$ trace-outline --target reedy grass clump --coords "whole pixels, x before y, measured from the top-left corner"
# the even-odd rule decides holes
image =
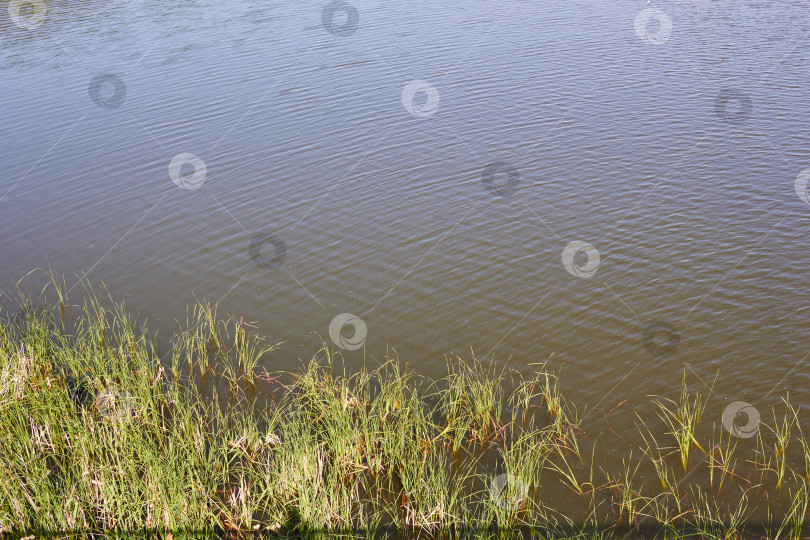
[[[26,306],[21,317],[0,319],[0,532],[161,530],[243,534],[258,532],[289,536],[334,534],[371,537],[390,528],[407,535],[438,537],[503,537],[523,531],[530,537],[599,538],[652,525],[665,537],[683,535],[686,529],[719,539],[741,533],[767,487],[786,487],[784,508],[773,533],[799,537],[810,498],[810,449],[802,434],[799,411],[786,401],[787,413],[760,434],[753,461],[721,433],[688,474],[677,473],[699,449],[698,424],[710,398],[689,394],[685,382],[678,401],[656,399],[662,429],[638,416],[642,452],[627,451],[616,470],[599,465],[608,481],[596,486],[593,470],[602,461],[592,437],[579,425],[576,411],[563,397],[556,374],[540,363],[529,378],[473,360],[451,359],[445,379],[425,381],[392,357],[375,367],[339,373],[340,357],[326,347],[294,373],[269,374],[261,369],[262,359],[273,352],[242,318],[219,319],[210,304],[198,303],[163,363],[145,327],[137,327],[122,305],[91,293],[70,322],[72,310],[61,294],[55,316]],[[751,461],[765,480],[755,486],[740,469]],[[500,473],[511,480],[501,497],[493,496],[493,479]],[[678,443],[675,451],[656,442],[669,434]],[[794,469],[788,451],[798,456],[803,469]],[[203,380],[224,382],[204,392]]]
[[[612,476],[609,472],[605,473],[610,486],[614,491],[616,495],[614,502],[618,509],[619,519],[618,523],[622,523],[622,519],[625,515],[628,520],[624,523],[629,526],[637,526],[637,518],[639,514],[648,503],[645,498],[640,495],[643,486],[633,486],[636,482],[635,478],[637,474],[641,462],[637,461],[633,467],[632,462],[632,452],[628,462],[625,462],[623,475]]]
[[[797,487],[792,492],[790,505],[783,518],[775,535],[775,538],[781,538],[786,533],[784,537],[795,539],[801,538],[802,536],[807,511],[810,506],[810,487],[805,479],[801,477],[797,477]]]
[[[91,294],[69,332],[58,329],[47,316],[35,314],[18,323],[0,321],[0,353],[3,359],[0,393],[0,477],[0,530],[131,530],[145,527],[169,530],[349,531],[389,523],[403,530],[437,533],[476,522],[482,527],[494,517],[485,510],[488,490],[477,464],[485,451],[499,448],[508,430],[512,439],[534,437],[538,459],[525,460],[519,475],[536,474],[547,455],[560,449],[561,421],[530,418],[525,436],[516,434],[500,419],[505,402],[499,374],[488,372],[478,363],[455,363],[444,380],[429,385],[392,358],[372,371],[335,375],[332,351],[325,349],[328,367],[313,360],[299,372],[274,376],[256,373],[259,359],[273,348],[263,347],[243,319],[219,320],[210,305],[201,302],[194,308],[188,327],[177,336],[166,367],[144,328],[137,328],[123,306]],[[260,402],[254,391],[257,376],[273,386],[271,397]],[[227,383],[214,386],[213,395],[204,395],[199,382],[211,376]],[[113,395],[110,403],[101,408],[98,395]],[[467,452],[473,441],[483,452]],[[507,461],[521,461],[512,451]]]
[[[689,519],[702,538],[718,540],[731,540],[739,537],[748,512],[748,498],[745,490],[741,490],[736,499],[737,504],[722,506],[707,493],[694,486],[691,493],[694,500],[693,510]]]
[[[767,458],[767,468],[773,471],[777,476],[777,488],[781,488],[787,469],[787,448],[791,438],[791,434],[793,430],[798,424],[798,410],[789,403],[788,396],[783,399],[788,412],[779,420],[773,406],[771,408],[774,420],[774,426],[764,424],[765,428],[772,433],[774,437],[772,458],[774,463],[771,467],[771,458]],[[758,433],[758,440],[763,456],[767,455],[761,433]]]
[[[695,437],[695,432],[703,414],[707,403],[707,398],[698,393],[692,396],[688,391],[684,372],[680,397],[677,402],[671,399],[660,397],[655,400],[655,404],[658,408],[658,416],[670,429],[670,434],[674,437],[684,471],[686,471],[689,461],[690,450],[694,446],[706,453]]]
[[[503,403],[503,389],[501,381],[504,373],[485,369],[482,364],[474,360],[472,364],[466,363],[456,357],[448,361],[448,374],[437,392],[443,421],[446,427],[442,434],[453,441],[453,450],[457,452],[463,443],[475,442],[482,446],[490,437],[497,437],[502,427],[501,420],[501,410]]]
[[[707,456],[709,463],[710,486],[713,487],[716,485],[718,490],[723,488],[723,485],[727,478],[736,477],[734,473],[736,462],[734,457],[738,442],[738,439],[734,437],[721,427],[712,431],[718,433],[717,443],[714,442],[714,434],[712,440],[711,451]],[[717,484],[714,483],[717,475]],[[723,442],[725,434],[725,445]]]

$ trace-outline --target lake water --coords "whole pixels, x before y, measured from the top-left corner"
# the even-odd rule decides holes
[[[743,400],[765,414],[789,389],[792,402],[808,407],[810,295],[808,281],[810,206],[802,172],[810,168],[810,10],[800,1],[545,1],[453,2],[352,0],[351,5],[307,1],[48,1],[44,17],[28,4],[17,19],[0,12],[0,145],[4,169],[0,184],[0,284],[7,292],[31,269],[49,267],[72,287],[80,276],[105,285],[165,338],[173,333],[196,297],[218,303],[220,313],[242,314],[281,347],[264,360],[268,370],[293,369],[334,336],[350,366],[377,365],[390,350],[427,378],[443,376],[448,353],[532,374],[532,364],[550,359],[566,394],[579,408],[586,433],[616,432],[609,445],[638,441],[635,411],[650,415],[650,393],[675,397],[685,369],[690,388],[701,392],[719,374],[704,417],[717,426],[728,404]],[[47,277],[33,273],[22,285],[37,291]]]

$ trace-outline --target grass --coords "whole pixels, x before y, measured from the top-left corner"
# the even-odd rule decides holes
[[[788,396],[783,400],[789,413],[782,416],[781,420],[777,419],[777,414],[772,406],[772,411],[774,419],[774,423],[773,427],[767,424],[764,426],[773,433],[775,437],[773,454],[775,463],[774,469],[778,477],[777,487],[781,488],[786,473],[787,463],[787,447],[790,440],[792,431],[799,422],[798,417],[798,409],[794,408],[789,402]]]
[[[733,538],[768,523],[766,536],[799,538],[804,533],[804,517],[810,502],[810,448],[801,431],[802,413],[784,397],[784,414],[774,413],[750,446],[721,432],[705,443],[701,421],[711,397],[689,392],[686,379],[677,398],[655,397],[653,415],[638,414],[639,441],[618,446],[601,442],[614,458],[611,462],[595,445],[601,434],[584,429],[548,363],[534,365],[529,377],[473,359],[448,358],[445,378],[426,381],[391,357],[378,366],[340,373],[341,358],[327,346],[294,373],[268,373],[260,367],[275,345],[266,345],[250,324],[239,317],[219,318],[208,303],[197,304],[162,362],[150,333],[131,319],[123,305],[87,291],[85,303],[71,307],[60,292],[51,312],[23,303],[22,316],[0,318],[0,535],[86,532],[107,534],[148,530],[176,533],[190,531],[239,537],[258,532],[278,536],[323,536],[377,537],[390,531],[407,536],[438,538],[515,538],[620,538],[639,530],[662,537]],[[594,480],[594,468],[604,471],[605,483]]]
[[[721,428],[722,429],[716,430],[718,434],[717,443],[712,440],[711,451],[707,458],[709,462],[710,487],[715,487],[719,490],[723,488],[725,481],[729,478],[736,476],[734,473],[736,461],[734,457],[738,442],[738,440]]]
[[[640,489],[634,489],[635,477],[641,463],[637,460],[634,467],[630,462],[624,462],[624,472],[622,476],[611,477],[610,473],[606,473],[608,483],[615,492],[616,496],[614,502],[617,508],[619,516],[618,524],[622,522],[622,518],[626,516],[626,525],[631,526],[638,526],[638,522],[637,518],[645,502],[645,498],[640,495]],[[632,462],[632,452],[628,459]]]
[[[690,395],[686,385],[685,371],[682,384],[680,398],[677,402],[669,398],[662,397],[655,400],[655,404],[658,408],[658,415],[670,429],[670,434],[674,437],[684,471],[686,471],[689,463],[690,450],[695,446],[705,453],[695,436],[696,429],[705,410],[708,399],[700,394]]]
[[[501,382],[503,372],[498,373],[493,370],[486,370],[479,362],[464,363],[461,358],[455,357],[448,364],[448,374],[437,392],[443,422],[446,427],[443,433],[453,442],[453,450],[458,451],[463,443],[476,443],[483,446],[491,437],[497,438],[501,430],[501,409],[503,402],[503,390]]]
[[[748,509],[748,498],[745,491],[741,491],[736,499],[736,505],[725,509],[708,493],[695,488],[692,493],[695,502],[691,518],[692,523],[702,538],[717,540],[731,540],[739,537]]]

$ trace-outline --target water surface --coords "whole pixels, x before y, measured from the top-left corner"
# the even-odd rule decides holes
[[[384,2],[353,0],[358,26],[338,12],[331,34],[321,21],[326,2],[104,1],[72,2],[48,1],[45,22],[35,29],[19,28],[3,11],[0,20],[0,140],[4,172],[0,185],[0,285],[7,291],[32,268],[50,268],[69,282],[102,282],[167,338],[196,297],[219,303],[219,311],[245,315],[271,341],[285,343],[264,361],[269,370],[292,369],[330,339],[329,322],[342,312],[358,316],[369,329],[362,349],[342,351],[350,366],[374,366],[392,351],[428,378],[445,373],[445,354],[469,355],[528,374],[543,360],[561,371],[562,387],[581,410],[585,432],[615,431],[609,446],[637,442],[635,410],[650,412],[648,394],[675,395],[685,369],[691,389],[702,391],[719,374],[705,417],[719,426],[725,406],[740,399],[766,412],[788,389],[795,404],[810,405],[807,365],[810,297],[807,287],[809,207],[795,192],[796,177],[810,166],[809,13],[803,3],[786,1],[614,1]],[[597,271],[587,278],[573,276],[562,264],[563,249],[575,240],[592,245],[600,255]],[[181,152],[199,156],[207,170],[199,189],[183,189],[170,180],[168,165]],[[415,115],[402,104],[403,90],[414,81],[426,81],[439,97],[438,106],[418,91]],[[115,74],[126,88],[125,97],[106,84],[95,104],[87,87],[101,73]],[[282,241],[285,255],[263,243],[264,268],[251,257],[250,242],[260,234]],[[492,163],[507,163],[520,177],[511,185],[501,173],[488,186],[481,177]],[[657,355],[642,342],[643,330],[656,322],[678,334],[657,334]],[[644,8],[655,13],[640,39],[634,24]],[[46,278],[35,274],[25,281],[36,291]]]

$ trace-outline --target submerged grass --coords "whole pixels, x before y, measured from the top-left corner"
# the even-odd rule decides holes
[[[661,537],[739,538],[761,500],[774,519],[766,536],[801,537],[810,497],[810,448],[801,431],[800,411],[785,400],[787,412],[759,435],[750,455],[722,432],[703,448],[698,427],[709,397],[688,393],[685,380],[679,399],[656,398],[658,422],[639,416],[640,444],[608,464],[596,450],[596,439],[580,427],[575,408],[563,398],[556,374],[540,363],[530,379],[471,360],[449,359],[447,377],[435,382],[423,380],[393,357],[370,370],[337,374],[338,357],[327,347],[293,374],[259,372],[262,358],[272,350],[243,318],[219,318],[210,304],[198,303],[163,363],[148,332],[134,323],[122,305],[88,291],[87,300],[69,324],[70,308],[60,288],[54,315],[24,303],[21,317],[0,317],[0,534],[137,531],[199,531],[205,533],[375,537],[390,530],[409,536],[465,538],[590,538],[619,537],[642,530]],[[605,482],[594,479],[594,466],[603,471]],[[658,443],[673,438],[675,447]],[[703,460],[689,459],[698,450]]]

